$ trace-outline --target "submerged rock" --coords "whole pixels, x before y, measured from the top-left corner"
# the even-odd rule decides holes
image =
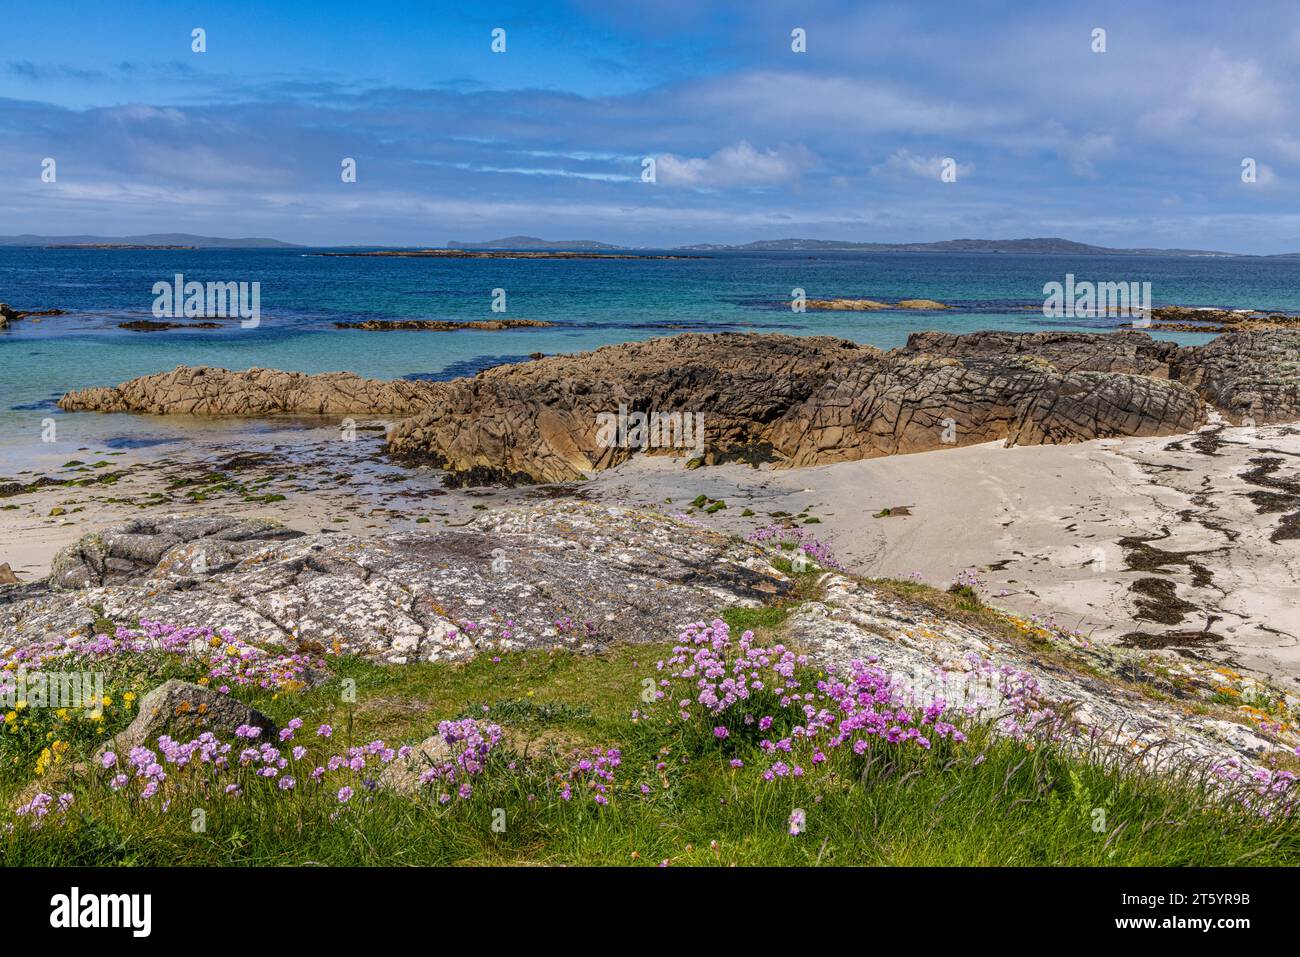
[[[370,331],[455,331],[469,329],[494,331],[518,328],[548,327],[556,324],[548,321],[524,319],[498,319],[494,320],[468,321],[416,320],[367,320],[359,322],[335,322],[334,327],[344,329],[356,329]]]

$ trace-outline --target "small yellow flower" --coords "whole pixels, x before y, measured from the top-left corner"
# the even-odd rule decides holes
[[[112,706],[113,702],[112,698],[106,695],[102,700],[102,705],[106,707],[108,706]]]
[[[135,701],[136,695],[132,692],[126,692],[123,696],[124,701],[129,704]]]

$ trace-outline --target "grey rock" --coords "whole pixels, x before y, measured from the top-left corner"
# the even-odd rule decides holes
[[[261,741],[273,740],[278,731],[274,722],[259,711],[227,695],[178,679],[170,679],[140,699],[136,718],[121,732],[101,747],[97,753],[113,751],[124,757],[132,748],[141,746],[152,747],[160,735],[166,734],[179,741],[190,741],[205,732],[211,732],[224,741],[233,741],[235,730],[244,725],[262,728]]]
[[[566,647],[590,651],[608,642],[657,640],[673,629],[724,606],[757,603],[788,590],[788,581],[764,563],[757,548],[653,513],[580,502],[492,511],[461,528],[421,530],[372,538],[333,534],[227,542],[208,535],[168,548],[156,565],[136,564],[129,575],[102,575],[79,590],[30,594],[0,604],[0,642],[19,643],[49,634],[87,633],[100,616],[125,625],[143,618],[193,625],[222,625],[254,644],[354,653],[389,662],[465,658],[487,648]],[[149,535],[180,537],[195,530],[182,520],[151,523]],[[100,554],[102,542],[121,532],[111,531],[82,540],[75,555]],[[204,569],[194,567],[200,550],[207,556]]]
[[[52,560],[50,581],[53,586],[66,589],[78,589],[121,582],[165,564],[172,577],[184,577],[230,567],[236,560],[269,543],[301,537],[302,533],[270,520],[217,517],[183,518],[173,516],[166,519],[140,519],[84,536],[77,542],[60,550]],[[182,546],[187,546],[182,556],[170,561],[169,554]]]
[[[436,733],[413,747],[406,757],[397,757],[383,769],[377,779],[378,784],[383,790],[411,796],[420,790],[419,776],[429,768],[452,759],[453,751],[440,734]]]

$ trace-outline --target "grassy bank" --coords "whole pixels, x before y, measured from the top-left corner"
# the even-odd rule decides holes
[[[72,797],[67,809],[4,819],[13,827],[0,836],[0,860],[7,865],[595,864],[806,865],[1184,865],[1300,863],[1300,830],[1287,816],[1250,813],[1196,773],[1158,776],[1121,763],[1105,767],[1066,752],[1043,735],[1016,742],[969,723],[953,738],[932,734],[924,748],[871,736],[861,754],[847,745],[801,763],[797,708],[789,721],[778,703],[751,698],[744,707],[777,715],[770,731],[759,732],[729,709],[713,715],[692,701],[688,720],[676,699],[690,700],[693,681],[675,681],[663,700],[646,701],[668,671],[675,643],[615,647],[595,655],[533,650],[457,664],[378,665],[356,658],[332,658],[329,680],[311,689],[240,687],[231,692],[286,725],[294,717],[303,722],[294,739],[278,747],[304,746],[306,754],[265,780],[237,770],[240,793],[232,797],[196,766],[172,768],[155,797],[108,786],[109,771],[95,765],[68,775],[113,728],[79,736],[53,728],[44,744],[12,736],[4,745],[6,807],[30,800],[35,787]],[[332,772],[317,785],[307,772],[326,755],[380,739],[392,748],[425,740],[449,717],[503,728],[465,798],[435,781],[409,796],[366,785],[382,772],[377,750],[359,772]],[[734,626],[757,629],[756,645],[770,644],[784,616],[780,608],[728,612]],[[795,742],[788,763],[799,771],[765,778],[781,735]],[[592,750],[618,756],[606,780],[579,767]],[[132,664],[114,676],[118,687],[147,688],[159,675],[139,672]],[[826,676],[813,663],[797,666],[795,684],[808,691]],[[70,742],[56,759],[46,753],[50,740]],[[169,662],[166,673],[185,676],[184,657]],[[722,739],[712,730],[730,716],[731,732]],[[312,732],[323,724],[334,730],[328,741]],[[277,785],[282,774],[295,778],[291,791]]]

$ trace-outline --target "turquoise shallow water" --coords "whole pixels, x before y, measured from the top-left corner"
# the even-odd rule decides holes
[[[42,420],[56,418],[60,447],[121,447],[179,440],[185,433],[153,418],[61,414],[52,402],[67,389],[110,384],[184,364],[245,368],[257,366],[312,372],[344,369],[371,377],[451,377],[535,353],[578,352],[606,344],[684,331],[746,330],[835,335],[892,349],[917,330],[1108,328],[1104,321],[1047,321],[1042,315],[1043,285],[1073,272],[1079,281],[1151,281],[1153,303],[1300,310],[1300,261],[1267,259],[824,253],[722,253],[696,260],[451,260],[315,257],[302,250],[100,250],[0,248],[0,299],[20,309],[62,308],[69,315],[20,322],[0,334],[0,475],[50,449],[38,446]],[[188,280],[260,282],[262,322],[258,328],[139,333],[116,328],[124,320],[152,317],[153,285],[178,273]],[[550,320],[556,327],[510,331],[368,332],[333,329],[333,321],[375,318],[491,319],[492,290],[505,289],[509,318]],[[787,303],[795,286],[811,297],[931,298],[956,307],[944,312],[792,313]],[[1183,343],[1204,341],[1205,335],[1164,334]],[[257,424],[227,425],[213,427],[255,429]]]

